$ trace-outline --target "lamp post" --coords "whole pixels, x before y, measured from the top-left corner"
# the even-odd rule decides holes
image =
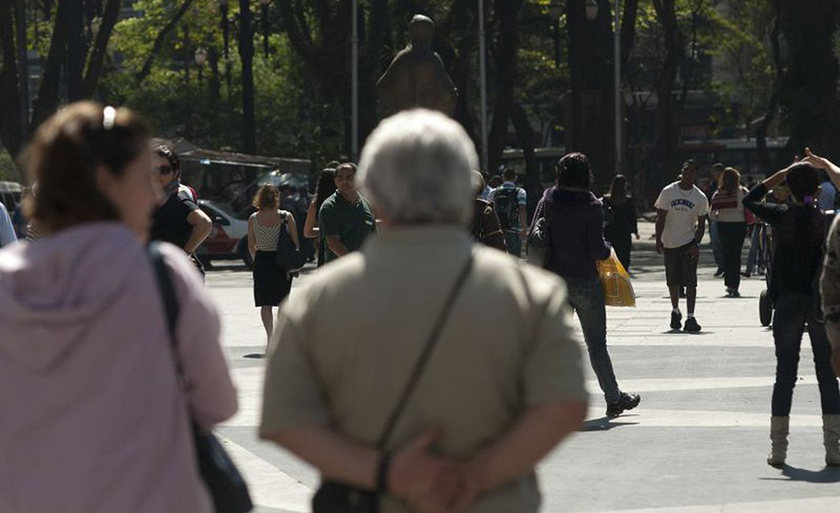
[[[549,8],[549,13],[552,25],[552,33],[554,45],[554,53],[555,65],[559,67],[561,60],[560,26],[560,22],[559,19],[563,12],[563,8],[557,4],[552,4]]]
[[[621,0],[615,0],[614,41],[614,102],[615,116],[614,121],[615,127],[615,174],[622,174],[623,159],[622,150],[622,121],[621,77],[620,28],[620,12]],[[598,17],[599,7],[596,0],[585,0],[585,8],[587,19],[592,22]]]
[[[486,46],[485,17],[484,12],[484,0],[478,0],[479,42],[480,91],[481,101],[481,143],[482,149],[481,160],[482,170],[486,173],[490,173],[489,167],[488,132],[487,99],[487,79]]]
[[[353,0],[351,12],[351,120],[351,160],[355,162],[358,158],[359,146],[359,38],[358,13],[358,0]]]
[[[263,32],[263,37],[264,55],[267,59],[269,55],[269,20],[268,11],[271,0],[259,0],[261,7],[261,20]]]

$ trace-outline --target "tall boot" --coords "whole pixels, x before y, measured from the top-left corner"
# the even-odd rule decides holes
[[[826,454],[825,459],[827,466],[840,466],[840,415],[834,414],[832,415],[823,415],[823,429],[824,443]]]
[[[767,463],[772,466],[777,467],[783,466],[785,463],[788,445],[789,423],[789,416],[771,416],[771,451],[767,459]]]

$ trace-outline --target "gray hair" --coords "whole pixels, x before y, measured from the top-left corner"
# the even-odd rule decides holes
[[[474,144],[459,123],[438,112],[422,109],[404,111],[382,121],[369,137],[361,156],[357,178],[363,193],[369,198],[384,217],[398,224],[436,223],[441,224],[467,224],[472,216],[474,193],[471,181],[472,170],[478,167],[478,160]]]

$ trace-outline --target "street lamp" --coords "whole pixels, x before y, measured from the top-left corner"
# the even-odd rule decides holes
[[[200,48],[195,51],[194,57],[196,65],[200,68],[203,67],[206,62],[208,55],[206,49]]]
[[[554,43],[555,57],[554,55],[555,65],[559,67],[561,59],[560,28],[560,17],[563,12],[563,8],[558,4],[551,4],[549,8],[549,13],[552,25],[552,34]]]
[[[621,0],[615,0],[614,43],[614,101],[615,117],[614,121],[615,127],[615,168],[614,173],[618,174],[622,173],[622,112],[621,83],[621,48],[620,43],[621,29],[621,22],[620,18]],[[598,15],[599,8],[596,0],[585,0],[585,6],[586,16],[590,21],[594,21]]]
[[[589,21],[593,21],[597,18],[599,10],[598,4],[596,0],[585,0],[585,8],[586,16]]]
[[[268,11],[271,0],[259,0],[261,7],[261,11],[263,34],[264,54],[267,59],[269,55],[269,20]]]

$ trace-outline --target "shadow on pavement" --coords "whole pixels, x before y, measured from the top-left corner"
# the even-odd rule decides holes
[[[761,480],[790,481],[813,483],[822,483],[827,484],[840,483],[840,468],[836,467],[826,467],[818,471],[807,470],[786,465],[782,468],[781,475],[788,479],[778,478],[761,478]]]
[[[243,356],[243,358],[252,359],[262,359],[266,357],[265,353],[251,353]]]
[[[580,432],[584,432],[607,431],[618,427],[638,425],[640,422],[631,422],[621,421],[604,416],[600,418],[588,420],[583,425],[578,431]]]

